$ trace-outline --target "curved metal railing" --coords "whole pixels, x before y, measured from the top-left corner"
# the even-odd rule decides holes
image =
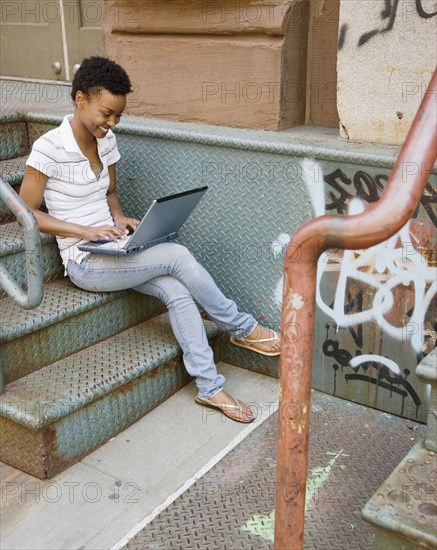
[[[290,549],[299,550],[303,548],[304,532],[305,497],[308,461],[308,441],[310,414],[310,400],[315,310],[316,276],[318,257],[329,248],[360,249],[375,245],[387,239],[401,229],[413,214],[419,202],[437,156],[437,73],[436,69],[380,200],[361,214],[346,217],[327,215],[316,218],[303,225],[291,240],[285,257],[282,317],[282,348],[280,364],[280,393],[275,525],[275,549],[280,550]]]
[[[43,279],[41,255],[41,242],[39,229],[35,218],[24,202],[4,179],[0,178],[0,197],[11,211],[13,212],[23,229],[26,260],[26,269],[27,291],[23,290],[13,278],[0,260],[0,285],[5,291],[10,296],[14,299],[19,306],[25,309],[32,309],[37,307],[41,303],[43,295]]]

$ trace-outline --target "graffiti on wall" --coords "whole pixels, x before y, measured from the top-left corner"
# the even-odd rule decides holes
[[[358,41],[358,47],[362,46],[379,34],[386,33],[392,30],[398,17],[406,18],[416,14],[419,18],[428,19],[437,16],[437,11],[434,2],[434,7],[430,6],[425,0],[415,0],[415,2],[399,2],[399,0],[383,0],[382,7],[380,14],[381,26],[368,30],[361,35]],[[344,45],[348,28],[348,24],[343,24],[340,29],[338,47],[341,50]]]
[[[316,302],[321,311],[334,322],[328,325],[321,351],[332,366],[334,375],[334,395],[337,387],[337,374],[345,369],[344,378],[346,382],[357,381],[375,385],[403,398],[400,413],[404,415],[404,400],[408,397],[415,403],[417,414],[421,401],[412,384],[407,380],[412,370],[411,365],[402,369],[396,361],[374,350],[382,347],[380,342],[363,342],[363,326],[371,323],[393,339],[410,346],[418,361],[435,346],[437,325],[435,317],[435,302],[437,291],[437,264],[435,254],[435,243],[437,223],[435,211],[437,195],[428,183],[419,207],[411,220],[396,234],[384,242],[365,250],[328,251],[322,254],[318,262]],[[377,202],[388,178],[383,174],[372,175],[361,170],[348,175],[339,167],[324,175],[321,166],[310,159],[302,161],[302,172],[312,203],[314,213],[317,217],[327,212],[352,215],[363,211],[366,203]],[[342,348],[336,338],[339,329],[347,329],[350,333],[355,350]],[[275,244],[274,253],[285,248],[291,237],[282,233]],[[333,293],[324,291],[324,280],[327,276],[335,279]],[[275,289],[276,302],[280,303],[282,292],[282,280]]]
[[[342,170],[338,168],[323,177],[326,183],[329,201],[325,205],[326,211],[330,212],[334,211],[339,214],[347,213],[350,203],[354,198],[358,198],[367,203],[372,203],[377,201],[384,188],[389,176],[384,175],[377,175],[373,177],[367,173],[361,170],[356,171],[351,179]],[[413,219],[417,218],[421,208],[425,211],[433,226],[437,229],[437,215],[435,207],[437,203],[437,191],[432,187],[430,183],[427,183],[418,208],[413,215]],[[310,169],[314,174],[314,168]]]

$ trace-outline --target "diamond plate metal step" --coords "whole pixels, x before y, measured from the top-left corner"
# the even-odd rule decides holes
[[[437,454],[425,448],[423,441],[419,441],[399,464],[388,478],[379,488],[363,509],[363,518],[374,526],[376,531],[376,550],[413,550],[417,548],[430,549],[437,549]]]
[[[26,155],[21,157],[0,161],[0,176],[12,186],[17,193],[19,193],[20,185],[25,173],[25,165],[28,155]],[[15,217],[11,211],[6,206],[4,202],[0,200],[0,224],[9,223],[15,221]]]
[[[26,163],[29,155],[25,155],[19,157],[0,161],[0,176],[5,180],[12,186],[20,184],[24,176]]]
[[[374,534],[370,525],[361,519],[361,509],[370,496],[398,462],[424,433],[424,426],[316,391],[312,391],[308,479],[306,497],[305,536],[304,550],[369,550],[373,548]],[[276,490],[282,490],[285,498],[297,498],[294,488],[278,488],[276,482],[276,451],[278,428],[278,413],[274,412],[226,456],[155,517],[124,546],[124,550],[273,550],[275,496]],[[258,413],[271,412],[272,403],[258,403]]]
[[[148,321],[7,385],[5,394],[0,397],[0,435],[2,443],[0,453],[1,460],[42,479],[52,477],[76,462],[119,432],[126,428],[191,380],[182,364],[181,351],[173,334],[167,314],[163,314]],[[217,326],[206,320],[205,326],[208,337],[213,337],[218,331]]]
[[[27,154],[29,150],[29,145],[27,125],[22,115],[15,113],[0,116],[0,160],[12,159],[13,158],[20,157]]]
[[[11,275],[21,285],[25,285],[25,251],[24,242],[22,236],[22,230],[16,222],[0,225],[0,257],[2,262]],[[47,234],[41,233],[43,272],[44,279],[46,282],[57,278],[63,275],[64,270],[56,242],[55,237]]]
[[[4,378],[6,385],[45,366],[113,335],[132,326],[144,321],[165,310],[165,306],[155,298],[132,291],[124,291],[108,293],[94,293],[83,291],[72,284],[68,278],[63,278],[45,285],[43,301],[40,306],[32,310],[25,310],[16,305],[12,298],[6,298],[1,301],[2,314],[0,329],[0,340]]]

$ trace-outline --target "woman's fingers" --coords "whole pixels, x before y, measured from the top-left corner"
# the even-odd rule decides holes
[[[89,228],[88,236],[88,240],[93,241],[103,239],[111,239],[117,242],[119,240],[124,238],[129,234],[126,228],[119,227],[115,226],[101,226]]]
[[[118,227],[126,231],[129,226],[132,229],[134,229],[139,225],[140,221],[133,218],[125,218],[122,220],[118,221],[117,226]]]
[[[132,228],[136,228],[139,225],[140,221],[136,219],[132,218],[129,219],[129,224]]]
[[[106,226],[108,227],[101,228],[99,232],[99,236],[102,238],[110,238],[116,241],[121,238],[124,238],[126,235],[126,231],[124,231],[114,226]]]

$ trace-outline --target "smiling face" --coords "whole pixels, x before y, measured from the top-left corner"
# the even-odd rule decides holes
[[[114,95],[106,89],[101,89],[87,95],[79,90],[76,95],[76,105],[77,107],[75,115],[81,123],[83,134],[88,133],[90,137],[101,138],[105,137],[109,129],[112,129],[119,122],[126,105],[126,95]]]

